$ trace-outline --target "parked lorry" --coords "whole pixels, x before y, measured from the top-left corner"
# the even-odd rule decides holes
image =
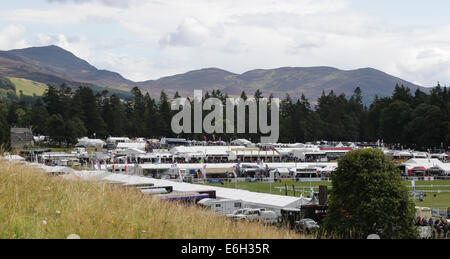
[[[215,199],[207,198],[199,201],[197,204],[205,208],[211,209],[213,211],[219,214],[220,215],[225,215],[230,214],[237,210],[242,208],[243,201],[241,200],[227,199]]]

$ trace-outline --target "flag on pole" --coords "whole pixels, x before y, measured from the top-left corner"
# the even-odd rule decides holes
[[[202,169],[202,176],[205,181],[206,178],[206,165],[204,165]]]
[[[180,180],[183,182],[183,178],[181,172],[181,171],[177,166],[177,172]]]
[[[112,168],[112,173],[115,173],[115,165],[113,163]]]

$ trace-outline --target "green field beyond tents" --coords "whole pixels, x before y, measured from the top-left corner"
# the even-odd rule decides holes
[[[314,191],[317,192],[320,185],[326,185],[329,189],[333,188],[331,182],[310,183],[290,182],[280,182],[269,184],[271,183],[258,182],[252,183],[248,182],[232,183],[228,183],[224,182],[224,184],[209,184],[218,187],[234,188],[246,190],[254,192],[275,194],[280,195],[285,195],[286,191],[285,188],[287,187],[289,196],[294,196],[292,189],[293,184],[296,190],[295,195],[297,198],[303,193],[304,198],[305,197],[309,196],[310,191],[310,187],[314,187]],[[440,181],[416,181],[416,192],[425,191],[425,197],[423,202],[416,200],[416,206],[423,207],[442,208],[442,209],[450,207],[450,181],[438,180]],[[406,186],[411,186],[411,181],[404,181]],[[436,191],[434,192],[427,192],[429,191]]]

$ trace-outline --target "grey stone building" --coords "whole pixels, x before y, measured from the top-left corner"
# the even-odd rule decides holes
[[[26,146],[32,146],[34,145],[33,136],[32,130],[28,128],[11,128],[11,147],[14,148],[23,148]]]

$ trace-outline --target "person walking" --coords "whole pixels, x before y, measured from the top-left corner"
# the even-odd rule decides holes
[[[420,216],[417,218],[416,225],[417,226],[422,226],[422,220]]]
[[[439,237],[441,232],[443,235],[442,237],[445,238],[445,236],[443,232],[444,226],[444,222],[445,222],[443,218],[440,220],[439,229]]]
[[[434,226],[436,230],[438,240],[440,237],[441,230],[440,225],[440,221],[438,220],[436,220]]]

